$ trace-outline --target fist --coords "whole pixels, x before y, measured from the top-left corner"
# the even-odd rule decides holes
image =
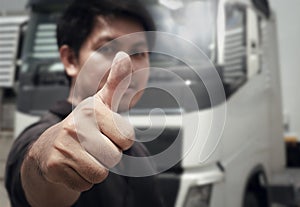
[[[114,59],[107,80],[102,89],[93,96],[82,101],[75,109],[72,113],[61,122],[47,129],[32,146],[29,152],[29,158],[36,162],[43,177],[49,182],[65,185],[68,188],[80,192],[90,189],[94,184],[102,182],[108,176],[108,169],[113,167],[121,161],[122,151],[131,147],[134,141],[134,131],[132,126],[116,112],[122,97],[128,88],[131,80],[132,72],[132,64],[129,56],[123,52],[119,52]]]

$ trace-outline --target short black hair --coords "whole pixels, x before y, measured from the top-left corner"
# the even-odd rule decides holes
[[[96,23],[96,18],[100,15],[104,16],[108,16],[112,15],[131,18],[141,23],[145,31],[154,31],[155,29],[154,23],[150,15],[144,6],[137,0],[73,0],[64,12],[58,22],[57,29],[57,43],[59,48],[63,45],[68,45],[74,52],[77,57],[79,57],[79,52],[81,47],[91,33]]]

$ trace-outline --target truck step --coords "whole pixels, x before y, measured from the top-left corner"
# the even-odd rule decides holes
[[[300,168],[289,168],[279,173],[275,174],[273,178],[269,184],[270,196],[272,204],[273,203],[289,206],[300,206]]]

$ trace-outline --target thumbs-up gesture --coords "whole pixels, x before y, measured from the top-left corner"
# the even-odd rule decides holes
[[[131,147],[134,141],[134,131],[132,126],[116,112],[122,97],[129,86],[131,80],[132,70],[132,64],[129,56],[123,52],[119,52],[114,59],[106,82],[102,89],[93,96],[82,101],[69,116],[59,123],[46,130],[33,145],[28,154],[28,159],[35,162],[45,180],[50,183],[62,185],[68,189],[78,192],[86,191],[91,188],[94,184],[102,182],[108,176],[108,169],[118,164],[122,156],[122,151]]]

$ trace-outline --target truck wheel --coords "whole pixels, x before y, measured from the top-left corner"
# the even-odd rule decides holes
[[[259,200],[257,196],[254,192],[248,191],[248,193],[247,191],[244,199],[243,206],[244,207],[260,207]]]

